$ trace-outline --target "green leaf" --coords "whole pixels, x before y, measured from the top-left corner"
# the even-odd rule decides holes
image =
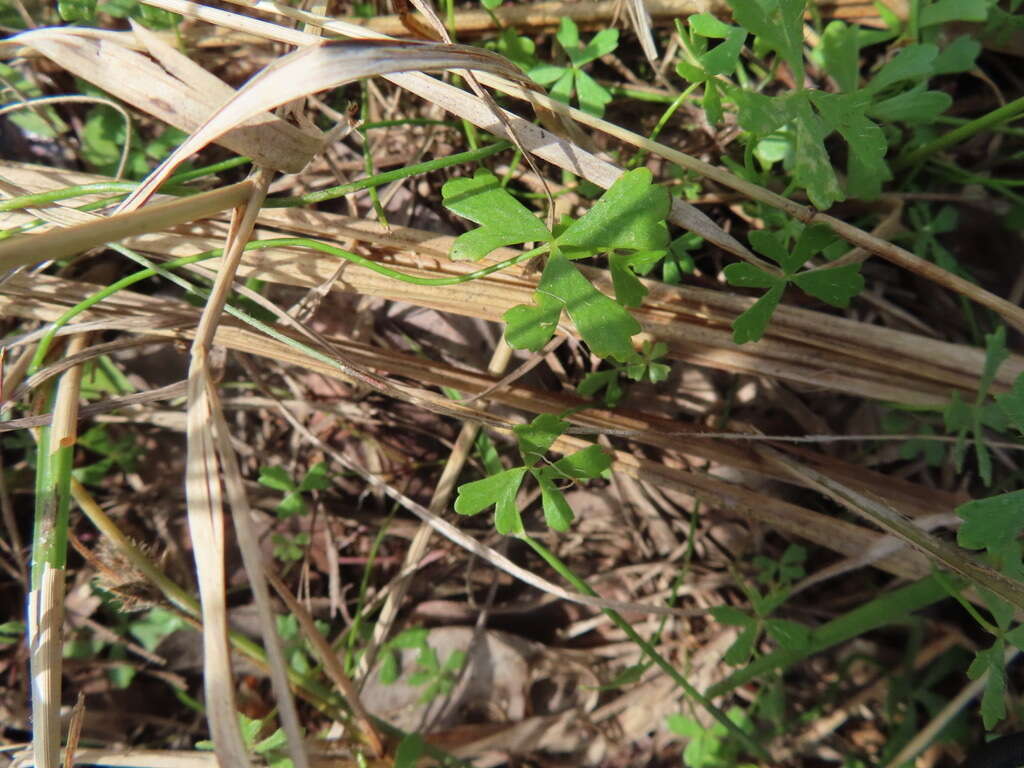
[[[552,479],[545,473],[541,472],[538,478],[541,490],[542,506],[546,522],[551,529],[560,532],[565,532],[569,530],[574,516],[571,508],[566,501],[562,492],[557,487]]]
[[[631,358],[634,353],[630,338],[642,330],[641,326],[622,306],[599,291],[559,252],[549,258],[537,291],[534,295],[540,304],[539,295],[546,294],[561,301],[584,341],[589,345],[594,354],[604,358],[611,357],[624,362]]]
[[[569,423],[550,413],[538,415],[530,424],[518,425],[513,428],[520,452],[527,466],[533,466],[542,459],[556,439],[563,434],[569,426]]]
[[[728,664],[735,666],[746,663],[752,655],[759,634],[758,629],[755,624],[744,629],[723,656],[723,661]]]
[[[784,240],[783,232],[769,230],[752,230],[748,235],[748,239],[754,249],[781,265],[786,272],[794,271],[786,268],[786,263],[789,256]]]
[[[710,79],[705,82],[702,104],[706,114],[709,124],[713,125],[717,125],[722,122],[724,115],[722,104],[721,90],[719,84],[716,80]]]
[[[486,478],[459,486],[454,508],[456,512],[463,515],[473,515],[485,510],[491,506],[495,506],[495,526],[498,532],[504,535],[523,531],[522,524],[514,501],[527,467],[517,467]]]
[[[607,28],[598,32],[582,50],[566,50],[574,66],[580,67],[596,59],[611,53],[616,49],[618,44],[619,30],[615,28]]]
[[[761,2],[757,0],[730,0],[734,18],[740,25],[756,35],[758,48],[776,51],[786,62],[792,71],[794,80],[801,89],[804,79],[803,44],[803,15],[806,4],[805,0],[773,0],[769,2]]]
[[[260,467],[258,483],[272,489],[284,492],[291,492],[297,490],[297,487],[285,469],[279,466],[270,466],[266,467]]]
[[[974,660],[967,670],[968,677],[973,680],[980,678],[984,673],[988,672],[988,677],[982,699],[981,708],[983,723],[986,730],[990,730],[1005,717],[1005,681],[1003,665],[1004,649],[1005,645],[1001,637],[997,639],[991,648],[977,652]]]
[[[988,5],[985,0],[935,0],[937,1],[921,9],[918,19],[918,27],[925,27],[937,25],[955,21],[972,22],[982,22],[987,19],[988,11]]]
[[[706,38],[724,39],[722,43],[699,57],[702,67],[707,75],[729,74],[734,71],[746,38],[746,31],[740,27],[725,24],[709,13],[690,15],[688,22],[691,30]]]
[[[455,239],[450,255],[453,260],[465,260],[478,261],[497,248],[530,241],[547,241],[552,236],[545,225],[501,186],[499,180],[488,171],[479,168],[472,178],[451,179],[441,188],[444,205],[455,213],[478,224],[478,228],[462,234]]]
[[[835,79],[842,93],[856,91],[859,81],[859,47],[857,30],[840,21],[832,21],[826,27],[821,36],[821,53],[825,70]]]
[[[553,464],[551,468],[559,476],[577,479],[592,479],[598,477],[612,466],[612,458],[600,445],[591,445],[586,448],[564,457]]]
[[[766,329],[774,310],[780,301],[784,290],[785,283],[780,280],[777,284],[773,286],[749,308],[739,316],[732,324],[734,342],[740,344],[761,339]]]
[[[415,768],[423,755],[426,745],[422,736],[418,733],[408,733],[402,736],[394,753],[394,768]],[[496,0],[500,4],[502,0]]]
[[[619,249],[641,251],[667,250],[669,239],[665,222],[670,206],[670,196],[664,188],[652,184],[652,173],[644,167],[623,173],[582,218],[574,222],[555,239],[556,247],[571,251],[586,251],[587,255]]]
[[[537,290],[533,296],[536,305],[518,305],[507,310],[502,317],[506,324],[505,339],[512,348],[536,351],[543,347],[554,335],[564,304],[559,298]]]
[[[614,253],[609,257],[609,269],[611,273],[616,299],[622,305],[628,307],[639,307],[648,292],[634,273],[644,274],[665,256],[665,251],[654,251],[630,254]]]
[[[928,43],[911,45],[900,50],[898,54],[885,64],[869,83],[864,90],[870,93],[877,93],[892,85],[905,80],[914,80],[926,78],[931,75],[933,63],[938,54],[938,49],[935,45]]]
[[[997,405],[1017,430],[1024,434],[1024,373],[1020,373],[1016,379],[1010,392],[1001,394],[995,396]]]
[[[710,611],[715,620],[722,624],[729,626],[744,627],[748,627],[756,625],[756,620],[740,610],[731,606],[725,605],[712,607]]]
[[[297,489],[301,492],[305,492],[313,490],[324,490],[330,488],[331,483],[326,462],[321,461],[311,467]]]
[[[610,369],[587,374],[577,388],[577,392],[584,397],[591,397],[602,389],[606,390],[604,402],[607,407],[614,408],[621,399],[624,391],[619,383],[619,375],[617,370]]]
[[[833,306],[844,308],[849,306],[850,300],[864,289],[865,284],[860,272],[860,264],[850,264],[844,266],[820,269],[795,275],[791,280],[806,293],[820,299]]]
[[[933,63],[932,70],[933,75],[953,74],[968,71],[974,67],[976,60],[982,49],[982,43],[968,35],[962,35],[942,49]]]
[[[556,36],[559,43],[567,53],[571,50],[577,49],[580,45],[579,32],[578,28],[574,21],[568,16],[562,16]]]
[[[541,85],[548,86],[555,82],[567,74],[566,68],[550,64],[541,64],[527,71],[529,75],[535,82]],[[571,83],[571,72],[568,73]]]
[[[723,274],[729,284],[737,287],[754,288],[770,288],[786,284],[782,279],[746,262],[738,262],[726,266],[723,270]]]
[[[788,109],[788,103],[791,97],[783,98],[775,98],[739,88],[729,88],[727,91],[730,98],[736,105],[738,109],[737,119],[742,127],[758,136],[766,136],[779,129],[791,119]]]
[[[887,122],[902,122],[921,125],[932,123],[952,105],[952,97],[944,92],[927,90],[926,84],[922,83],[910,90],[872,104],[867,110],[867,114],[874,118]]]
[[[767,619],[765,623],[765,628],[770,637],[777,642],[780,648],[802,653],[807,651],[811,645],[811,629],[805,625],[794,621],[782,619]]]
[[[821,210],[831,207],[834,202],[845,199],[834,170],[833,165],[825,149],[824,140],[831,131],[819,116],[815,114],[807,98],[789,98],[793,118],[796,143],[793,177],[795,182],[805,188],[812,203]],[[814,93],[813,96],[829,95],[839,98],[843,95]],[[802,92],[793,96],[805,96]]]
[[[556,82],[550,87],[549,92],[552,98],[565,103],[569,103],[572,95],[575,79],[575,71],[571,69],[566,69]]]
[[[882,184],[893,177],[884,159],[887,151],[886,137],[881,128],[866,117],[865,112],[870,102],[870,95],[864,90],[851,94],[830,94],[822,92],[812,92],[811,98],[828,127],[827,132],[838,131],[849,146],[848,175],[848,190],[851,196],[866,198],[876,197],[880,193]]]
[[[791,252],[781,264],[787,275],[795,272],[814,255],[823,251],[830,245],[839,239],[831,228],[823,224],[814,224],[804,228],[798,237]]]
[[[995,547],[1006,541],[1014,541],[1024,528],[1024,489],[1012,492],[967,502],[956,508],[956,512],[964,521],[957,533],[957,541],[960,546],[970,549],[986,549]]]
[[[583,71],[575,71],[575,83],[578,102],[581,110],[598,117],[603,117],[606,105],[613,100],[612,94]]]
[[[538,63],[535,55],[536,45],[530,38],[518,35],[515,30],[507,26],[501,33],[496,44],[497,51],[516,64],[525,72],[530,72]],[[560,71],[562,69],[549,65],[544,65]]]
[[[57,6],[60,17],[63,21],[71,23],[78,22],[92,23],[95,19],[96,11],[96,0],[58,0]]]
[[[421,627],[404,630],[397,635],[388,642],[388,646],[396,648],[407,649],[421,649],[426,646],[429,635],[429,629]]]

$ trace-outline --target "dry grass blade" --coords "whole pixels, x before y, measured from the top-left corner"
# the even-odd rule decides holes
[[[336,653],[317,628],[313,617],[299,601],[292,594],[287,587],[273,571],[268,570],[266,574],[268,580],[288,608],[289,612],[296,617],[304,635],[310,644],[326,671],[348,703],[360,724],[364,738],[371,749],[375,757],[382,757],[384,753],[383,743],[360,700],[358,692],[346,672]]]
[[[500,116],[481,98],[421,73],[404,72],[400,74],[384,75],[386,79],[497,136],[516,142],[532,154],[604,188],[610,187],[622,173],[622,169],[593,155],[576,144],[502,109]],[[230,28],[242,30],[293,45],[310,45],[320,41],[317,37],[275,24],[242,16],[186,0],[144,0],[147,4]],[[669,220],[700,235],[712,243],[752,263],[763,263],[753,253],[696,208],[680,200],[673,200]],[[326,30],[359,39],[372,36],[365,28],[328,19],[267,0],[255,0],[250,7],[275,13],[306,24],[317,25]],[[540,108],[561,115],[568,114],[560,103],[537,94]],[[519,89],[523,99],[531,101],[529,94],[536,93],[532,86]],[[476,67],[477,78],[486,85],[485,72]],[[516,87],[509,81],[497,78],[511,89]]]
[[[132,210],[146,200],[184,159],[251,117],[301,97],[367,77],[405,71],[487,70],[523,81],[523,75],[503,57],[470,47],[415,43],[360,41],[333,41],[301,48],[279,59],[255,76],[170,155],[121,206],[119,210]]]
[[[872,522],[976,585],[986,588],[1002,598],[1020,611],[1024,611],[1024,585],[966,555],[960,550],[930,535],[900,515],[889,506],[837,482],[825,474],[801,465],[791,458],[767,446],[756,446],[755,450],[792,474],[857,514]]]
[[[195,195],[157,203],[142,210],[105,217],[73,211],[89,218],[88,222],[35,235],[22,235],[0,241],[0,271],[36,264],[44,260],[65,258],[103,244],[209,217],[240,204],[249,196],[252,187],[247,181]]]
[[[232,88],[143,28],[136,26],[133,30],[134,40],[149,52],[153,60],[90,29],[50,28],[29,31],[0,42],[0,56],[9,54],[24,46],[39,52],[61,67],[164,122],[187,132],[193,131],[235,92]],[[318,133],[300,129],[265,112],[250,115],[217,138],[227,149],[252,158],[255,163],[289,172],[298,172],[320,148],[322,138]]]

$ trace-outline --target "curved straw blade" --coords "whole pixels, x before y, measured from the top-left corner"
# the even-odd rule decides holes
[[[467,69],[488,71],[524,82],[525,76],[503,57],[473,47],[389,41],[330,41],[297,50],[279,59],[254,76],[225,104],[220,108],[150,175],[147,179],[120,207],[120,211],[137,209],[154,192],[182,161],[250,117],[296,99],[367,77],[406,71],[435,72]]]

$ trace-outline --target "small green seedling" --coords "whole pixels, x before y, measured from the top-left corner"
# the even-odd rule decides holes
[[[266,729],[266,720],[250,718],[242,714],[238,714],[240,727],[244,744],[250,753],[264,760],[268,768],[292,768],[293,764],[291,760],[287,755],[287,737],[281,728],[277,729],[267,737],[259,738]],[[202,740],[196,743],[196,750],[211,751],[215,748],[212,740]]]
[[[554,233],[500,185],[499,180],[487,171],[479,171],[471,178],[455,179],[445,184],[442,191],[445,207],[481,226],[457,237],[450,255],[452,259],[479,260],[497,248],[531,242],[543,244],[536,251],[549,253],[532,305],[519,305],[505,312],[506,339],[513,348],[539,350],[554,334],[563,311],[569,315],[581,336],[595,354],[629,364],[638,358],[630,338],[642,329],[625,308],[638,306],[647,292],[634,273],[648,269],[666,255],[670,244],[665,219],[670,205],[666,189],[653,185],[650,171],[642,168],[624,173],[580,220],[563,219]],[[599,255],[607,255],[616,297],[610,298],[596,288],[571,262]]]
[[[408,677],[408,683],[412,686],[426,686],[420,698],[420,703],[428,703],[438,696],[449,694],[457,681],[459,673],[466,661],[468,655],[463,651],[454,649],[442,665],[436,652],[428,643],[429,630],[421,627],[404,631],[387,642],[382,648],[379,675],[381,682],[389,685],[398,680],[400,674],[398,649],[411,649],[419,651],[416,661],[417,669]]]
[[[754,249],[779,264],[782,269],[783,275],[770,273],[746,262],[730,264],[723,271],[729,284],[739,287],[767,289],[765,293],[732,323],[734,341],[738,344],[758,340],[762,337],[787,285],[793,283],[806,293],[834,306],[844,308],[848,306],[851,299],[863,289],[864,281],[860,273],[860,263],[800,271],[808,259],[829,247],[837,238],[829,228],[823,225],[811,225],[800,233],[791,249],[787,247],[786,239],[781,233],[757,230],[751,232],[748,237]]]
[[[310,468],[300,483],[295,483],[285,469],[279,466],[261,467],[259,481],[262,485],[286,493],[282,501],[275,508],[278,517],[283,519],[297,515],[306,515],[310,509],[303,495],[310,492],[329,488],[331,483],[329,473],[325,462],[319,462]]]
[[[956,512],[964,521],[957,533],[958,544],[968,549],[985,550],[991,564],[1013,580],[1024,581],[1024,557],[1019,536],[1024,529],[1024,489],[968,502],[958,507]],[[1006,689],[1004,655],[1008,644],[1024,650],[1024,624],[1011,629],[1014,611],[1006,602],[979,588],[995,624],[985,620],[972,610],[974,616],[984,628],[996,637],[992,646],[978,652],[968,671],[972,680],[988,672],[981,710],[985,727],[990,730],[1005,717],[1005,695]],[[1024,374],[1020,374],[1010,392],[996,396],[996,406],[1010,425],[1024,435]],[[1005,355],[1004,334],[998,333],[990,335],[983,383],[989,384],[996,365]],[[975,416],[969,420],[975,429],[983,418],[977,405],[970,407]],[[978,442],[976,433],[976,448],[984,443]]]
[[[741,582],[741,586],[753,609],[753,615],[749,615],[734,607],[725,605],[715,607],[711,611],[716,620],[723,624],[739,628],[741,633],[724,655],[723,660],[732,665],[746,664],[754,654],[756,646],[762,632],[766,632],[782,649],[803,654],[811,645],[811,630],[807,626],[791,620],[768,618],[788,599],[791,584],[804,576],[803,562],[806,557],[806,551],[798,545],[790,545],[778,561],[760,556],[753,562],[759,571],[758,582],[765,588],[763,592],[755,586]]]
[[[663,342],[652,343],[646,340],[635,361],[627,364],[612,362],[612,368],[590,373],[583,379],[577,388],[578,393],[585,397],[591,397],[603,389],[605,393],[603,399],[604,405],[609,408],[614,408],[620,401],[625,392],[621,382],[623,378],[639,382],[644,380],[654,383],[662,382],[668,377],[670,366],[657,361],[667,353],[667,347]]]
[[[753,768],[754,764],[738,762],[741,751],[741,745],[727,730],[721,723],[715,722],[708,727],[680,713],[667,716],[666,723],[671,732],[688,739],[682,755],[683,765],[689,768]],[[726,713],[728,718],[745,733],[754,733],[754,724],[745,711],[738,707],[733,707]]]
[[[549,64],[541,64],[529,70],[530,77],[541,85],[550,86],[550,94],[554,98],[569,104],[571,96],[575,93],[581,110],[599,117],[603,115],[605,107],[612,99],[610,92],[590,77],[582,68],[591,62],[615,50],[618,43],[618,29],[604,29],[597,33],[587,45],[581,47],[578,26],[567,16],[563,15],[556,38],[568,57],[569,65],[565,67]]]
[[[962,471],[967,445],[967,434],[971,433],[980,477],[987,487],[992,484],[992,463],[990,453],[985,441],[984,430],[989,428],[1004,432],[1008,425],[1003,403],[1012,410],[1015,399],[1013,392],[1003,396],[1003,400],[994,403],[988,400],[988,393],[999,366],[1010,356],[1005,344],[1006,330],[1004,326],[1000,326],[994,333],[986,335],[986,357],[974,404],[968,404],[963,401],[958,392],[954,392],[944,412],[946,431],[955,434],[957,439],[953,451],[953,456],[958,472]]]
[[[522,534],[524,529],[515,498],[527,473],[540,485],[543,510],[547,524],[554,530],[563,532],[568,530],[573,520],[573,512],[564,497],[560,484],[595,478],[611,467],[611,457],[599,446],[594,445],[552,462],[544,456],[558,437],[569,427],[569,423],[552,414],[542,414],[527,425],[521,425],[514,428],[523,464],[477,481],[460,485],[454,507],[457,514],[474,515],[495,506],[495,528],[501,534]]]

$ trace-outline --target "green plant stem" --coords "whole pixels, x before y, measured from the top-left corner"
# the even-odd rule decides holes
[[[654,142],[671,118],[700,83],[692,83],[682,92],[677,96],[665,110],[652,130],[649,139]],[[646,159],[648,152],[642,149],[631,158],[629,165],[630,168],[637,167]]]
[[[305,247],[351,261],[385,276],[412,284],[441,286],[458,284],[487,276],[529,259],[546,251],[548,246],[543,246],[507,259],[471,273],[444,278],[426,278],[409,275],[382,265],[367,258],[324,243],[306,238],[279,238],[247,243],[243,250],[249,251],[280,247]],[[41,340],[29,368],[29,376],[39,370],[58,331],[77,315],[117,292],[158,274],[166,275],[169,270],[219,257],[223,252],[222,248],[172,260],[159,267],[148,267],[125,277],[96,292],[69,309],[55,320]],[[188,283],[184,289],[192,291],[197,290]]]
[[[699,704],[729,731],[732,736],[741,741],[750,753],[765,761],[771,761],[770,757],[764,749],[745,733],[705,696],[695,689],[672,664],[668,661],[649,643],[616,611],[609,609],[602,609],[617,627],[621,630],[646,654],[649,659],[666,673],[688,696]],[[520,534],[519,538],[526,543],[550,566],[579,592],[591,596],[598,596],[583,580],[579,578],[558,558],[539,542],[525,534]]]
[[[110,193],[114,196],[103,202],[109,202],[132,192],[137,188],[139,182],[126,182],[110,181],[71,186],[45,192],[19,196],[0,202],[0,212],[19,210],[30,207],[42,207],[58,201],[88,195]],[[236,157],[222,162],[178,174],[169,178],[159,190],[164,193],[187,194],[192,190],[175,190],[178,186],[192,180],[207,176],[251,162],[248,157]]]
[[[782,648],[759,658],[708,689],[706,694],[710,699],[723,695],[774,670],[789,667],[814,654],[878,628],[903,620],[912,613],[947,597],[948,593],[938,578],[930,576],[922,580],[884,595],[812,630],[807,648],[796,650]]]
[[[897,160],[894,164],[896,170],[917,164],[929,156],[962,142],[978,133],[999,125],[1013,119],[1024,112],[1024,95],[1007,104],[959,127],[927,143]]]
[[[288,197],[266,198],[265,207],[291,207],[322,202],[333,199],[365,189],[379,186],[414,175],[431,172],[463,163],[473,163],[509,148],[511,144],[502,141],[485,147],[434,159],[410,166],[374,175],[346,184],[332,187],[298,196]]]

